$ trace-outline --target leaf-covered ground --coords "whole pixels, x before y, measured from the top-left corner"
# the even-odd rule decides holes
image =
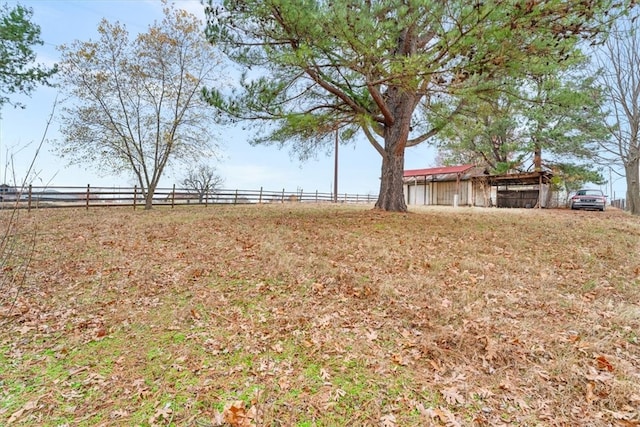
[[[56,426],[252,426],[636,426],[640,424],[640,220],[614,209],[603,213],[560,210],[424,209],[407,214],[387,214],[359,206],[285,204],[276,206],[188,207],[147,212],[116,208],[90,210],[50,209],[21,214],[9,239],[14,250],[4,253],[0,302],[0,424]],[[26,276],[21,279],[26,256],[32,256]]]

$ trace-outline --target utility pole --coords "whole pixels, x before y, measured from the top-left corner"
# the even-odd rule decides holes
[[[610,203],[614,198],[613,188],[612,175],[612,169],[610,165],[609,168],[609,179],[610,191],[608,199],[609,199]]]
[[[334,165],[334,181],[333,198],[333,202],[337,204],[338,196],[338,141],[338,129],[336,129],[335,134],[335,142]]]

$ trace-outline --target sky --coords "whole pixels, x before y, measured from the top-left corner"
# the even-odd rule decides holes
[[[2,107],[0,122],[0,181],[11,184],[21,183],[35,157],[33,186],[85,186],[99,187],[132,186],[137,183],[128,175],[101,175],[91,168],[91,163],[85,167],[71,166],[52,152],[51,140],[61,140],[59,119],[60,101],[54,112],[41,149],[36,153],[39,144],[43,137],[58,92],[56,88],[40,87],[29,97],[13,97],[12,101],[19,101],[25,105],[25,109],[16,109],[9,105]],[[318,153],[316,158],[302,162],[292,156],[287,148],[279,149],[273,146],[251,146],[248,141],[252,135],[238,127],[224,130],[219,142],[221,146],[220,160],[208,161],[224,179],[224,189],[279,191],[304,191],[329,193],[333,191],[334,169],[334,151]],[[45,44],[37,47],[38,63],[53,64],[60,60],[56,46],[78,40],[98,39],[97,26],[102,18],[125,25],[132,35],[144,31],[156,20],[162,20],[162,4],[159,0],[22,0],[18,3],[33,9],[32,21],[41,27],[41,38]],[[361,194],[378,194],[381,157],[362,135],[353,143],[339,146],[338,193]],[[435,150],[425,144],[407,149],[405,169],[415,169],[435,166]],[[178,187],[186,171],[175,168],[165,172],[159,186],[169,188],[175,183]],[[204,19],[203,7],[198,0],[179,0],[173,3]],[[10,5],[17,4],[14,0],[5,1]]]
[[[46,134],[45,132],[58,92],[56,88],[40,87],[29,97],[11,98],[25,105],[25,109],[16,109],[9,105],[3,106],[0,112],[0,183],[21,185],[32,162],[36,158],[30,180],[34,186],[54,186],[131,187],[136,183],[129,174],[117,175],[100,175],[89,163],[83,167],[70,165],[53,153],[51,141],[61,140],[59,115],[61,106],[59,101]],[[288,148],[280,149],[274,146],[251,146],[248,142],[252,135],[242,130],[242,125],[220,130],[220,160],[207,160],[208,164],[215,167],[224,180],[223,187],[227,189],[278,191],[303,191],[329,193],[333,191],[334,169],[333,150],[318,153],[315,158],[302,162],[290,154]],[[37,62],[52,65],[60,60],[56,46],[80,40],[98,39],[97,26],[102,18],[124,24],[132,36],[140,32],[145,32],[154,21],[162,19],[162,4],[160,0],[20,0],[19,3],[33,9],[32,21],[40,27],[44,45],[36,47],[38,54]],[[362,134],[355,142],[339,146],[338,192],[342,194],[378,194],[380,179],[381,157],[368,142]],[[436,151],[426,143],[406,149],[405,169],[418,169],[436,166]],[[177,166],[164,172],[159,186],[169,188],[175,184],[179,186],[187,171]],[[613,174],[612,181],[601,188],[611,198],[624,197],[625,186],[624,179]],[[176,5],[202,18],[205,14],[199,0],[174,0]],[[36,155],[37,148],[44,135],[44,143]],[[0,0],[11,5],[18,3],[14,0]]]

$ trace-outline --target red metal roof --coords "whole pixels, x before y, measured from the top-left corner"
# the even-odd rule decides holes
[[[475,166],[472,164],[467,164],[465,165],[461,165],[444,167],[440,167],[421,169],[405,170],[403,177],[425,176],[429,176],[443,174],[451,174],[464,173]]]

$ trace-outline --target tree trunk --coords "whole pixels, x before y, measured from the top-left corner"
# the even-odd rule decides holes
[[[404,196],[403,179],[405,150],[410,130],[412,116],[416,103],[416,95],[406,92],[399,88],[393,88],[388,90],[388,106],[394,121],[385,126],[384,133],[384,141],[385,145],[381,171],[381,179],[379,195],[375,207],[386,211],[403,212],[408,211]]]
[[[376,209],[381,209],[386,211],[407,212],[407,206],[404,197],[403,179],[404,163],[404,148],[400,153],[396,153],[392,150],[385,150],[387,155],[383,156],[380,189],[378,199],[375,205]]]
[[[537,142],[536,141],[534,148],[534,169],[537,173],[542,171],[542,149],[541,145]]]
[[[634,156],[633,160],[625,164],[625,171],[627,187],[626,196],[626,208],[632,215],[640,215],[640,159],[638,156]]]
[[[153,199],[157,185],[157,183],[153,183],[148,186],[147,191],[145,197],[145,205],[144,210],[151,210],[153,207]]]
[[[152,201],[153,194],[149,192],[148,192],[145,199],[145,203],[144,210],[151,210],[153,207],[153,199]]]

